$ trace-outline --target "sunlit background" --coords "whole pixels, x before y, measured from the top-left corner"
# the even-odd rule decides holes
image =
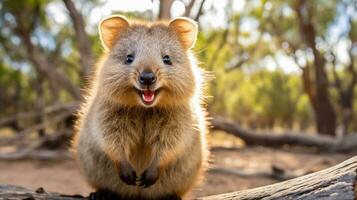
[[[356,0],[233,0],[88,0],[0,0],[0,183],[16,184],[35,189],[41,186],[57,192],[87,194],[91,189],[86,185],[68,151],[68,142],[72,135],[73,113],[77,108],[82,89],[86,84],[86,78],[95,66],[95,62],[102,52],[97,27],[99,21],[112,14],[123,14],[130,19],[157,20],[185,16],[198,21],[200,31],[194,51],[202,68],[212,72],[215,77],[208,91],[208,110],[212,119],[212,130],[209,136],[213,152],[212,167],[203,186],[192,195],[199,196],[251,188],[298,176],[330,166],[353,155],[357,147],[357,107],[356,91],[357,77],[357,5]],[[330,149],[308,142],[316,138],[329,140]],[[274,178],[272,169],[277,166],[286,170],[285,177]],[[273,136],[279,135],[284,139],[273,145],[266,142]],[[304,138],[297,144],[283,137],[291,135]],[[348,145],[337,145],[340,141],[348,141]],[[259,139],[250,135],[264,135]]]

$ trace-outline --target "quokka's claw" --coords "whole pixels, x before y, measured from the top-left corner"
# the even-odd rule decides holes
[[[129,185],[136,185],[137,176],[135,171],[129,166],[123,167],[125,166],[121,166],[120,168],[119,175],[120,179],[125,183]]]
[[[157,180],[159,176],[158,175],[158,170],[156,169],[147,169],[149,170],[145,170],[141,176],[140,180],[139,178],[139,182],[140,184],[139,185],[144,187],[145,188],[146,188],[154,184]]]

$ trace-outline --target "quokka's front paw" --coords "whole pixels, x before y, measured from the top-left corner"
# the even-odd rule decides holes
[[[153,168],[149,168],[143,172],[140,179],[139,180],[140,186],[144,186],[142,187],[146,188],[152,185],[158,180],[159,176],[159,169],[156,167],[151,167]]]
[[[120,179],[125,183],[129,185],[136,185],[137,176],[135,170],[129,165],[120,165],[119,172]]]

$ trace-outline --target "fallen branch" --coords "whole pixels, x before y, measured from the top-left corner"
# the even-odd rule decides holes
[[[70,154],[68,151],[64,150],[35,150],[31,148],[27,148],[29,149],[25,149],[14,152],[8,153],[0,153],[0,160],[10,161],[23,160],[29,159],[30,160],[47,160],[45,161],[52,160],[59,160],[66,159],[70,158]]]
[[[50,123],[54,124],[62,121],[66,118],[72,114],[72,113],[69,109],[68,111],[64,111],[52,118],[53,119],[49,122],[45,122],[33,125],[19,132],[14,136],[12,137],[2,138],[0,141],[0,146],[8,145],[13,143],[16,142],[20,141],[20,142],[24,141],[26,137],[29,137],[30,133],[38,131],[38,130],[46,128]],[[66,130],[60,130],[62,131],[58,131],[58,135],[61,136],[61,134],[68,134]],[[70,137],[70,136],[71,135],[67,136]]]
[[[36,191],[32,191],[28,189],[22,187],[9,185],[0,185],[0,199],[22,200],[26,199],[29,200],[43,200],[47,199],[56,200],[74,200],[87,199],[79,195],[64,195],[56,193],[48,192],[47,192],[42,188],[37,189]]]
[[[11,116],[3,118],[0,119],[0,127],[5,126],[15,121],[17,121],[34,118],[41,115],[45,114],[46,115],[52,114],[56,114],[63,111],[68,113],[69,112],[73,113],[78,107],[79,103],[77,102],[72,102],[74,103],[62,104],[55,104],[44,108],[44,109],[42,112],[37,110],[33,111],[25,112],[21,113],[17,113]]]
[[[213,129],[225,131],[226,133],[231,134],[238,137],[244,141],[248,145],[259,145],[271,147],[280,147],[286,145],[312,147],[322,150],[335,151],[346,151],[353,150],[357,148],[357,134],[350,134],[342,138],[335,138],[322,135],[314,135],[302,133],[283,133],[279,134],[271,132],[262,133],[258,133],[254,131],[246,129],[241,128],[239,125],[224,119],[218,118],[214,118],[212,122]]]
[[[63,130],[58,132],[51,135],[47,135],[41,138],[35,143],[30,146],[32,147],[24,148],[20,148],[19,150],[12,152],[0,153],[0,160],[11,161],[28,159],[35,160],[61,160],[71,158],[70,153],[67,149],[67,147],[64,148],[63,146],[67,141],[68,143],[71,136],[72,131],[68,130]]]
[[[235,192],[222,194],[211,196],[198,198],[198,200],[226,200],[230,199],[249,200],[253,200],[262,199],[266,200],[277,199],[289,199],[300,200],[304,199],[319,200],[332,200],[336,199],[351,200],[355,200],[356,198],[355,188],[357,177],[357,156],[356,156],[348,160],[330,168],[314,173],[279,183],[257,188]],[[6,185],[0,185],[0,199],[11,199],[15,200],[26,199],[41,199],[64,200],[81,200],[86,199],[79,195],[63,195],[56,193],[45,192],[42,188],[35,191],[32,191],[21,187]]]

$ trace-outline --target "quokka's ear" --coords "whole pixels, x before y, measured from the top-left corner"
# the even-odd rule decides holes
[[[104,48],[108,49],[112,48],[115,43],[115,42],[122,31],[129,27],[129,23],[127,19],[123,16],[118,15],[114,15],[104,19],[100,22],[98,27],[99,29],[99,33],[102,44]]]
[[[173,20],[169,23],[169,27],[173,30],[175,31],[178,36],[181,43],[185,49],[186,50],[187,50],[193,47],[195,43],[197,36],[198,27],[196,22],[188,18],[182,17],[180,17]]]

